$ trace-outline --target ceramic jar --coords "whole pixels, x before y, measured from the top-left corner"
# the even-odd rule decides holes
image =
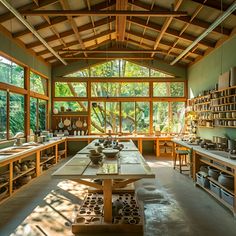
[[[220,171],[219,170],[214,168],[210,166],[208,166],[208,175],[213,178],[213,179],[218,180],[219,174],[220,176]]]
[[[232,175],[224,174],[226,173],[221,173],[218,178],[218,182],[223,186],[229,189],[234,189],[234,177]]]

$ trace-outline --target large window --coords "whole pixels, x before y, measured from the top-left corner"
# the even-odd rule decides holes
[[[46,124],[47,122],[47,101],[31,97],[30,100],[30,129],[34,130],[32,131],[39,130],[46,130],[47,126]]]
[[[7,92],[5,91],[0,90],[0,140],[8,138],[7,137]]]
[[[55,96],[58,97],[87,97],[87,83],[83,82],[56,82],[55,85]]]
[[[54,103],[54,108],[56,108],[58,112],[62,112],[69,111],[73,112],[88,111],[88,102],[86,101],[57,101],[55,102]]]
[[[0,82],[11,84],[18,87],[24,88],[24,68],[21,66],[1,56],[0,57]]]
[[[24,132],[25,128],[25,119],[24,100],[24,95],[14,93],[10,93],[10,98],[9,100],[10,104],[9,109],[10,111],[9,115],[10,121],[9,128],[10,130],[9,137],[12,138],[14,137],[16,133],[21,132],[25,133]]]
[[[45,95],[47,95],[47,79],[46,79],[39,75],[31,71],[30,74],[30,90],[37,93]]]
[[[153,95],[156,97],[184,97],[184,82],[157,82],[153,83]]]

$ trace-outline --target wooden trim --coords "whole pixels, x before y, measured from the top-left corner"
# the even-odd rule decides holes
[[[41,99],[46,100],[48,101],[49,99],[49,97],[45,95],[41,94],[31,91],[30,92],[30,96],[32,97]]]
[[[30,135],[30,74],[29,67],[25,67],[24,70],[24,75],[25,89],[27,90],[27,94],[25,96],[25,131],[26,141],[30,141],[28,139],[28,135]]]
[[[1,82],[0,83],[0,89],[3,90],[8,91],[14,93],[18,93],[24,95],[28,94],[27,93],[27,90],[23,88],[17,87],[13,85]]]
[[[30,72],[31,71],[36,74],[42,77],[44,77],[42,78],[48,80],[49,78],[45,75],[43,73],[39,72],[36,70],[32,68],[30,68]]]

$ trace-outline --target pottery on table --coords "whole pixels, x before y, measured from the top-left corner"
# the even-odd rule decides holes
[[[88,155],[90,159],[93,164],[98,164],[102,161],[103,157],[103,155],[99,153],[92,153],[94,154],[90,154]]]
[[[118,149],[104,149],[102,152],[105,156],[109,158],[113,158],[117,156],[116,155],[120,152],[119,151]]]

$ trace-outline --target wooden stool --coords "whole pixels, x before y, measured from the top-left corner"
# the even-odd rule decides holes
[[[182,170],[183,165],[184,166],[188,166],[187,163],[187,156],[189,153],[189,151],[187,150],[181,150],[177,149],[176,151],[176,155],[174,157],[174,170],[176,167],[180,167],[179,168],[180,173],[182,173],[182,171],[189,171],[187,170]],[[177,160],[177,158],[179,163],[178,165],[176,164]]]

